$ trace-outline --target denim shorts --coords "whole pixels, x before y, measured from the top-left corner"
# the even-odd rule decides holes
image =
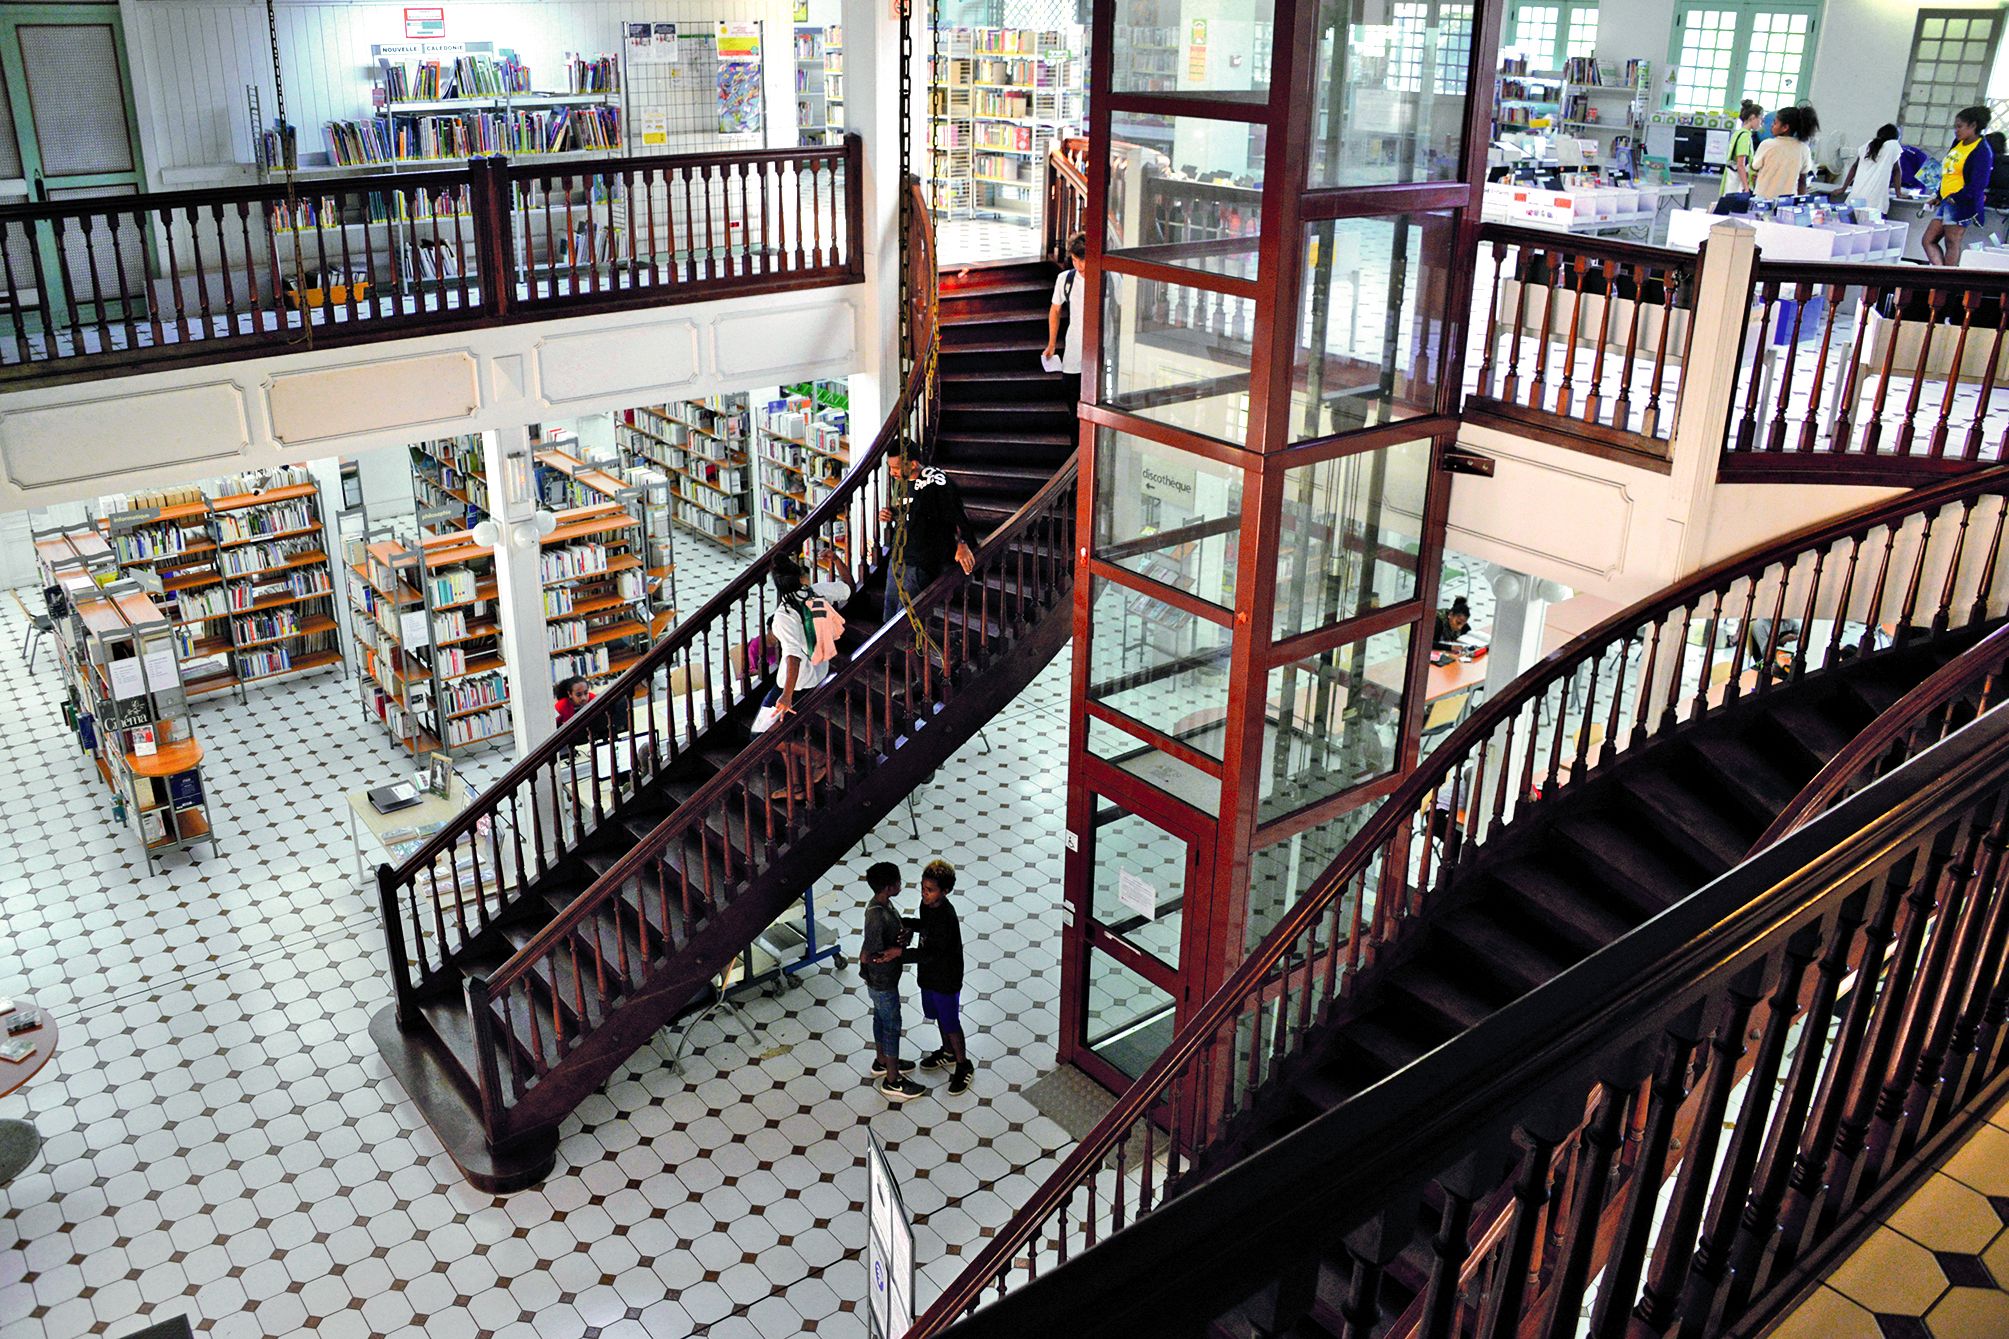
[[[882,1055],[897,1058],[901,1034],[901,1012],[900,995],[897,988],[882,991],[867,987],[872,1009],[873,1036],[876,1050]]]
[[[944,1033],[961,1033],[959,1010],[960,992],[939,992],[923,988],[920,993],[923,1016],[938,1023]]]
[[[1973,207],[1971,214],[1968,207],[1949,199],[1940,201],[1933,211],[1933,216],[1946,225],[1960,227],[1979,226],[1983,223],[1984,210],[1979,207]]]

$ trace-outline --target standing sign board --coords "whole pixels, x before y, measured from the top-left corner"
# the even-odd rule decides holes
[[[868,1328],[871,1339],[902,1339],[912,1325],[914,1316],[913,1224],[893,1177],[885,1152],[876,1135],[868,1131]]]

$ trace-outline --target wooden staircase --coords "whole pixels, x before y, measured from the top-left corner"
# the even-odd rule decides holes
[[[984,543],[970,578],[955,570],[911,597],[931,646],[918,650],[909,620],[881,628],[885,544],[874,523],[884,500],[880,457],[900,426],[897,414],[845,484],[782,545],[818,566],[863,578],[845,613],[842,668],[773,733],[754,737],[749,728],[764,691],[759,634],[772,607],[769,553],[588,710],[477,802],[484,819],[461,822],[380,883],[400,995],[371,1025],[379,1049],[473,1185],[496,1194],[536,1183],[554,1164],[558,1123],[666,1023],[713,998],[713,981],[735,956],[1031,680],[1064,644],[1070,627],[1073,517],[1072,407],[1061,398],[1063,381],[1037,370],[1051,266],[1024,265],[966,271],[943,280],[940,398],[920,407],[940,463],[961,484]],[[780,737],[812,751],[820,778],[807,801],[793,794]],[[1026,349],[1036,299],[1041,333]],[[870,536],[871,557],[851,547]],[[925,361],[914,384],[926,395]]]

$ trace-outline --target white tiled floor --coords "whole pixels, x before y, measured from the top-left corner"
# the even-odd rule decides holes
[[[1065,656],[951,763],[917,802],[918,842],[901,813],[819,887],[821,922],[855,948],[867,861],[948,856],[964,871],[957,897],[971,947],[966,1010],[977,1071],[972,1093],[890,1108],[864,1081],[870,1034],[855,968],[817,967],[779,998],[756,996],[695,1032],[692,1057],[672,1068],[675,1033],[660,1036],[566,1124],[558,1171],[542,1188],[500,1201],[468,1190],[378,1058],[365,1027],[389,996],[373,904],[355,875],[340,797],[395,766],[388,745],[331,673],[199,710],[221,850],[150,877],[62,726],[49,654],[31,678],[19,660],[25,623],[11,597],[0,601],[0,686],[13,707],[0,733],[8,786],[0,791],[0,996],[33,996],[62,1026],[57,1058],[0,1112],[33,1118],[47,1140],[42,1160],[0,1191],[0,1333],[11,1339],[119,1335],[180,1314],[211,1335],[616,1337],[862,1334],[864,1150],[868,1126],[888,1145],[916,1219],[924,1300],[1051,1167],[1067,1138],[1020,1095],[1054,1060],[1064,740]],[[733,566],[680,548],[681,603],[692,611]],[[933,1046],[932,1028],[918,1028],[910,1052]]]

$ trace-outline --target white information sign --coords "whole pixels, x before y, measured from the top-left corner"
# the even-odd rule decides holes
[[[112,660],[109,665],[109,676],[114,698],[123,700],[141,695],[145,690],[141,662],[136,657]]]
[[[145,675],[150,691],[169,691],[178,683],[178,672],[175,654],[171,646],[146,652],[143,659]]]
[[[1125,869],[1119,873],[1118,888],[1118,900],[1124,907],[1137,913],[1149,920],[1155,920],[1157,900],[1156,886]]]
[[[876,1135],[868,1131],[868,1324],[872,1339],[901,1339],[913,1324],[913,1235],[911,1219],[900,1194],[884,1150]]]

